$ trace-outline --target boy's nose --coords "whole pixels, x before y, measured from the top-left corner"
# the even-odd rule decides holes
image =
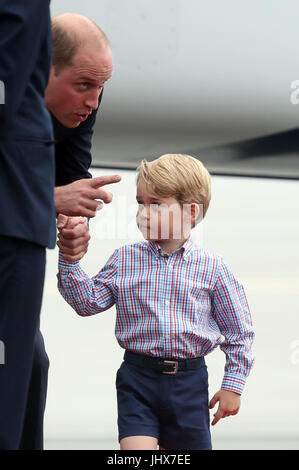
[[[147,218],[148,214],[148,213],[147,209],[145,205],[140,205],[138,211],[138,216],[141,218]]]

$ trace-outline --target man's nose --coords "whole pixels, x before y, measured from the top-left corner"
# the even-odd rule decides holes
[[[96,90],[88,94],[85,101],[85,105],[93,110],[97,109],[98,105],[98,101],[99,97],[101,91]]]

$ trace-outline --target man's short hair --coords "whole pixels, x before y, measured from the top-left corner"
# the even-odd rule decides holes
[[[57,22],[52,21],[52,63],[55,69],[56,74],[59,74],[62,68],[66,66],[71,65],[73,57],[74,57],[78,49],[79,44],[77,39],[75,35],[71,34],[62,27],[62,25]]]
[[[184,204],[196,203],[202,205],[203,212],[202,219],[207,211],[211,197],[211,181],[209,172],[199,160],[191,156],[182,154],[166,154],[150,162],[143,160],[137,170],[137,184],[140,178],[146,183],[150,185],[156,195],[163,197],[175,197],[179,203]]]
[[[108,38],[98,25],[87,17],[84,18],[91,23],[87,34],[85,35],[69,28],[65,27],[64,22],[60,20],[59,16],[52,19],[52,65],[54,66],[55,74],[58,75],[64,67],[72,65],[72,61],[80,46],[82,46],[93,38],[99,42],[99,45],[104,44],[109,44]]]

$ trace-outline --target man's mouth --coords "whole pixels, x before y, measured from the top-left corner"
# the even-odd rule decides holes
[[[76,113],[76,117],[77,116],[79,121],[81,122],[86,120],[88,118],[89,114],[90,113],[81,113],[83,114]]]

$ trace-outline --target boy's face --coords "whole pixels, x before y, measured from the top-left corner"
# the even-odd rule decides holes
[[[136,217],[137,226],[143,235],[145,239],[155,241],[181,239],[189,235],[191,228],[189,223],[188,225],[188,217],[185,217],[185,208],[173,197],[161,197],[155,194],[150,186],[140,179],[137,185],[137,193],[136,197],[138,204],[138,209]]]

